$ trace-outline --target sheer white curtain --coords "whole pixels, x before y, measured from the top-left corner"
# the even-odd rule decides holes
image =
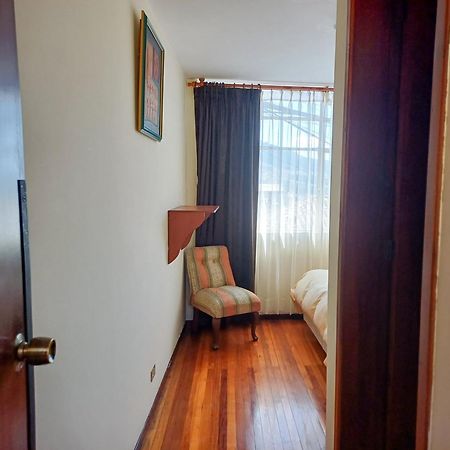
[[[256,270],[256,293],[261,297],[263,304],[263,313],[292,313],[294,309],[289,293],[302,274],[308,270],[318,268],[327,268],[328,258],[330,179],[331,167],[332,107],[333,93],[309,91],[263,91],[261,99],[261,142],[257,231]]]

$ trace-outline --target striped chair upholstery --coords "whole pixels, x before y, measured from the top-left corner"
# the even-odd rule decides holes
[[[186,250],[186,259],[188,275],[192,293],[191,302],[194,307],[204,312],[214,318],[221,318],[235,315],[260,311],[261,307],[260,299],[252,292],[236,286],[229,260],[228,249],[224,246],[211,246],[207,247],[195,247]]]

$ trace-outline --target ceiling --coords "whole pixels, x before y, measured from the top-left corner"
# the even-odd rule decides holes
[[[170,41],[188,78],[204,77],[208,79],[215,79],[322,84],[331,84],[333,80],[335,42],[336,0],[151,0],[150,22],[152,12],[156,15]]]

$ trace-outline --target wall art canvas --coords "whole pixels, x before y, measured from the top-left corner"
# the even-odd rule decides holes
[[[164,69],[164,50],[160,42],[152,28],[145,13],[142,10],[141,14],[139,40],[139,71],[138,130],[142,133],[158,141],[162,140],[163,99]]]

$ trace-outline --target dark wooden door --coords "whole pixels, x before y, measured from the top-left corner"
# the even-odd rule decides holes
[[[15,360],[15,338],[20,333],[28,337],[26,316],[25,293],[27,288],[26,265],[26,232],[22,240],[22,218],[25,222],[27,217],[21,217],[21,204],[25,204],[25,193],[19,194],[19,190],[24,188],[24,183],[20,181],[24,179],[23,158],[21,105],[19,85],[13,0],[0,0],[0,449],[9,450],[25,450],[33,447],[29,409],[32,405],[31,381],[32,372],[27,366]]]
[[[347,78],[345,143],[343,149],[342,201],[341,205],[336,391],[335,449],[398,450],[415,449],[422,266],[431,104],[436,17],[436,0],[350,0],[349,5],[349,50]]]

